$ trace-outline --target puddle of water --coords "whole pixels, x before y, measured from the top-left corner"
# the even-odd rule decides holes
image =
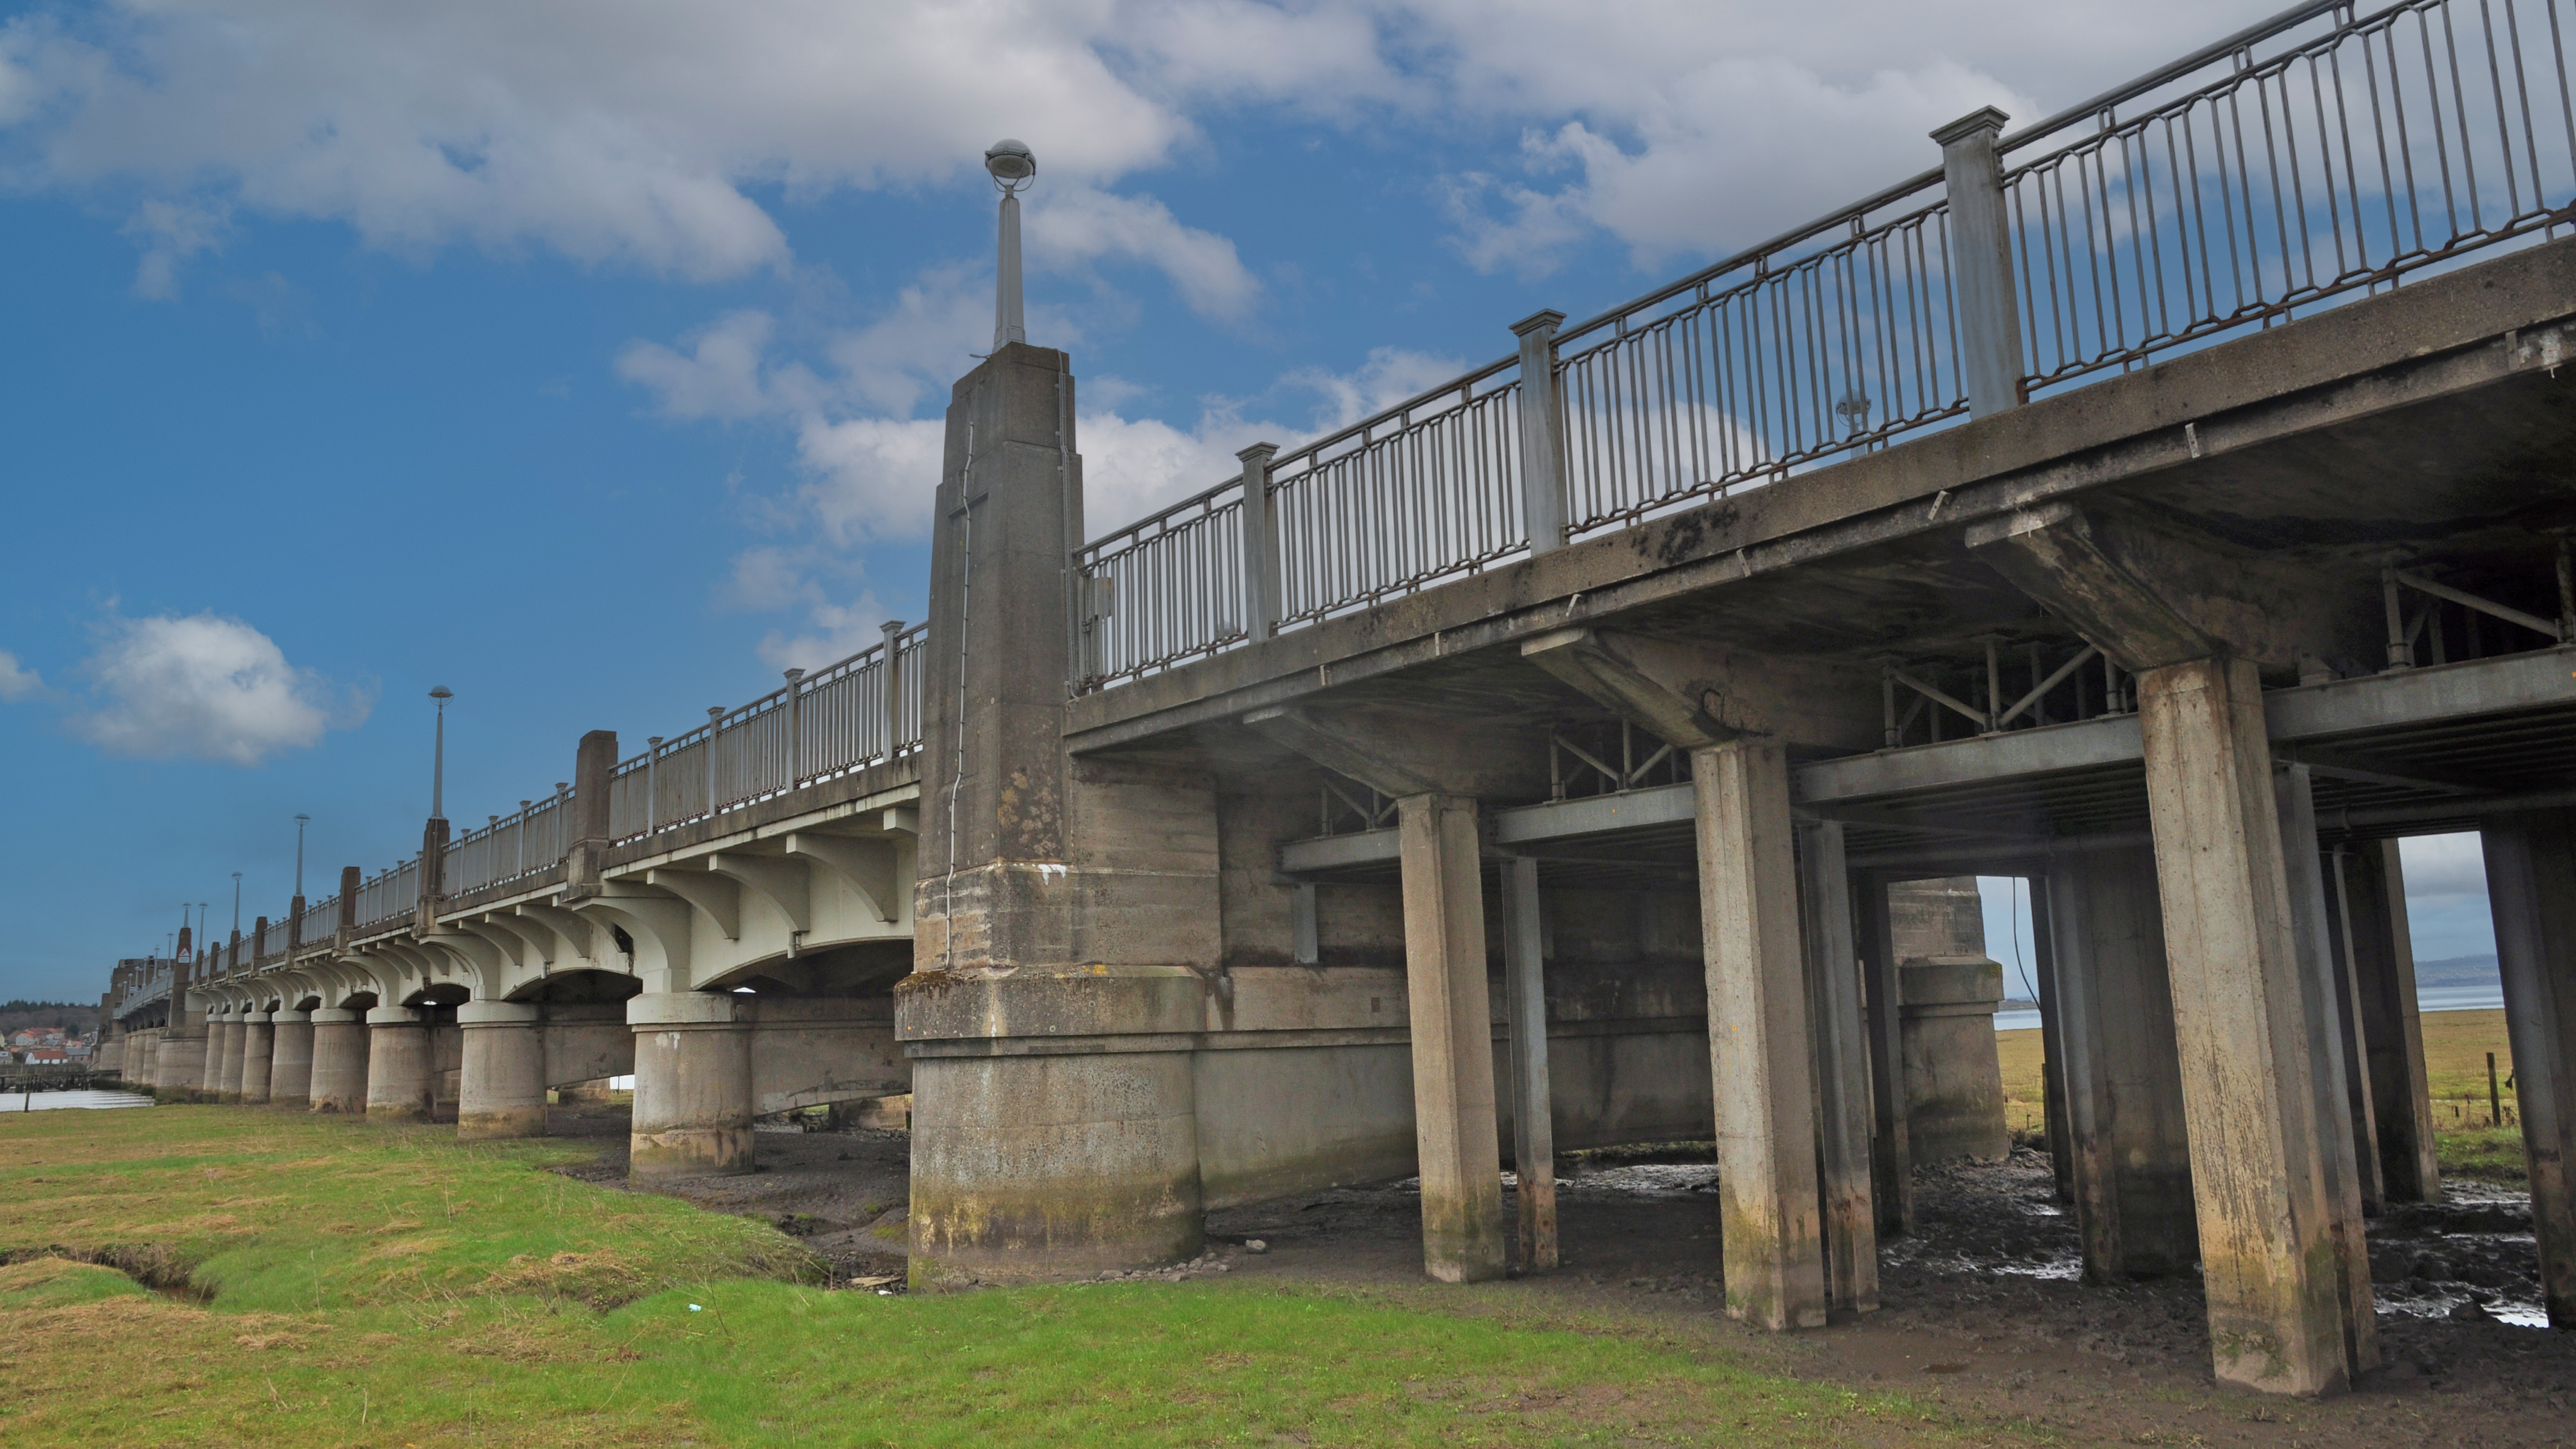
[[[129,1093],[91,1090],[75,1090],[0,1095],[0,1112],[38,1111],[60,1109],[115,1109],[153,1106],[153,1098]]]

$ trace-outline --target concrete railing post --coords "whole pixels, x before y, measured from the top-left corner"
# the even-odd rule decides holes
[[[598,730],[585,733],[578,745],[565,864],[566,885],[575,898],[596,892],[601,878],[601,858],[612,840],[611,785],[618,749],[615,731]]]
[[[1262,441],[1240,451],[1242,492],[1240,523],[1246,638],[1256,641],[1274,636],[1282,611],[1283,595],[1279,548],[1276,540],[1274,503],[1269,486],[1270,465],[1278,446]]]
[[[1520,478],[1522,507],[1531,554],[1543,554],[1564,546],[1568,521],[1563,442],[1560,432],[1562,417],[1555,367],[1555,335],[1565,318],[1563,313],[1544,309],[1511,326],[1520,344]]]
[[[2013,273],[2009,223],[1995,141],[2008,115],[1989,106],[1933,131],[1930,136],[1941,145],[1948,205],[1956,330],[1971,416],[1985,417],[2023,404],[2024,352]]]
[[[346,866],[341,869],[334,945],[337,950],[346,951],[357,924],[357,912],[360,894],[363,889],[363,873],[358,866]]]
[[[790,668],[783,671],[787,696],[785,703],[787,718],[783,788],[794,790],[802,781],[802,728],[801,713],[802,695],[801,682],[805,672],[802,668]]]
[[[424,937],[435,929],[444,892],[446,851],[450,835],[449,821],[440,817],[430,817],[425,824],[419,871],[419,893],[416,908],[415,930]]]

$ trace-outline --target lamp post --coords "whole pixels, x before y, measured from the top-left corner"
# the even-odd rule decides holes
[[[443,731],[444,709],[453,692],[443,684],[429,690],[429,697],[436,702],[436,717],[433,762],[433,788],[431,818],[443,820]]]
[[[996,327],[993,348],[997,351],[1006,344],[1027,342],[1023,316],[1020,211],[1017,194],[1031,182],[1037,169],[1033,154],[1025,144],[1009,138],[997,142],[984,153],[985,166],[1000,192]]]

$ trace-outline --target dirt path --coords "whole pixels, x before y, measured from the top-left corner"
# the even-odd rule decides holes
[[[1969,1421],[2018,1426],[2075,1444],[2563,1446],[2576,1438],[2576,1337],[2497,1318],[2537,1319],[2536,1266],[2525,1198],[2489,1188],[2455,1188],[2444,1205],[2398,1209],[2370,1224],[2384,1366],[2351,1395],[2320,1402],[2290,1401],[2219,1387],[2211,1376],[2199,1280],[2189,1275],[2102,1289],[2078,1283],[2074,1218],[2056,1203],[2045,1157],[2024,1151],[2006,1165],[1923,1170],[1916,1179],[1918,1232],[1882,1244],[1882,1310],[1811,1334],[1752,1333],[1723,1318],[1713,1166],[1656,1162],[1582,1170],[1559,1185],[1564,1268],[1494,1289],[1473,1310],[1612,1325],[1708,1345],[1763,1369],[1936,1400]],[[663,1189],[716,1210],[764,1215],[812,1243],[846,1277],[900,1272],[908,1139],[901,1132],[761,1133],[755,1175],[668,1183]],[[1209,1273],[1383,1286],[1435,1307],[1444,1294],[1420,1277],[1418,1195],[1410,1183],[1312,1194],[1210,1214],[1211,1258],[1173,1278]],[[622,1182],[623,1140],[576,1176]],[[623,1130],[623,1111],[563,1128],[610,1137]]]

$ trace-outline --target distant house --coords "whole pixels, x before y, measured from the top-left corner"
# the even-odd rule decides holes
[[[66,1063],[69,1059],[67,1050],[59,1046],[29,1048],[24,1058],[27,1063],[33,1065]]]

